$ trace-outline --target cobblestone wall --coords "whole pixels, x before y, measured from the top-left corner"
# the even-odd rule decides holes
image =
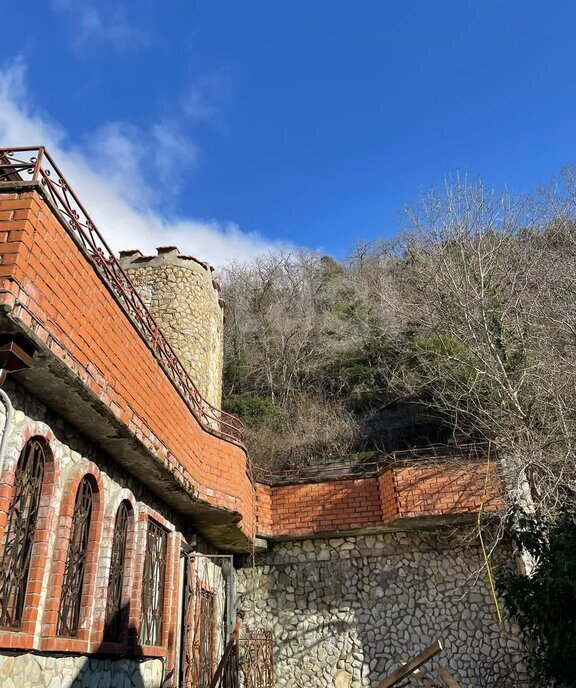
[[[507,645],[502,639],[489,587],[478,548],[463,541],[462,534],[406,532],[277,543],[268,553],[258,556],[254,570],[248,565],[239,571],[239,606],[245,610],[247,627],[272,627],[275,639],[274,662],[277,688],[330,688],[352,684],[352,688],[374,686],[396,667],[437,639],[443,639],[445,650],[429,667],[442,665],[452,673],[462,687],[504,688],[514,685],[514,664],[520,661],[521,648],[515,626],[509,629]]]
[[[5,688],[158,688],[162,683],[164,673],[163,662],[159,658],[140,661],[131,659],[103,659],[81,656],[61,657],[25,654],[11,655],[0,653],[0,685]]]
[[[217,284],[213,282],[211,268],[193,257],[180,255],[177,249],[171,247],[158,250],[158,256],[146,257],[137,252],[122,252],[121,257],[122,266],[126,269],[144,301],[153,314],[164,333],[178,354],[203,396],[218,408],[221,404],[223,354],[223,314]]]
[[[170,639],[159,648],[163,656],[161,660],[149,655],[140,657],[138,648],[106,647],[99,656],[108,585],[113,526],[117,508],[122,499],[128,499],[134,508],[134,519],[150,514],[169,530],[178,532],[179,521],[171,510],[148,491],[138,480],[121,469],[105,454],[80,435],[77,431],[26,391],[8,380],[5,388],[14,406],[14,410],[4,462],[2,478],[14,473],[20,451],[30,437],[41,437],[46,439],[55,467],[55,480],[48,503],[42,502],[41,510],[54,514],[43,519],[50,527],[46,530],[44,563],[37,566],[40,587],[36,618],[30,633],[2,629],[0,657],[0,687],[5,688],[24,688],[72,686],[102,688],[109,686],[121,688],[161,688],[165,672],[172,670],[174,659],[173,641],[178,611],[178,582],[169,572],[178,565],[179,551],[175,549],[173,560],[167,561],[165,617]],[[91,637],[78,649],[78,638],[57,637],[58,655],[46,651],[45,643],[53,638],[46,620],[51,596],[54,592],[53,573],[56,549],[63,543],[66,550],[68,533],[63,531],[61,521],[56,518],[70,485],[71,477],[85,472],[98,473],[103,505],[103,523],[95,565],[95,577],[85,577],[82,610],[79,629]],[[145,520],[135,524],[129,540],[125,566],[127,612],[131,630],[137,630],[139,619],[135,606],[141,598],[141,575],[145,545]],[[43,537],[43,528],[37,527],[34,540]],[[9,652],[8,647],[26,648],[26,652]],[[4,412],[0,406],[0,429],[4,426]]]

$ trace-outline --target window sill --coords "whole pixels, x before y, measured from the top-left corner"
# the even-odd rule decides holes
[[[20,631],[11,631],[7,629],[0,629],[0,649],[7,649],[30,650],[34,649],[34,637],[32,634]]]

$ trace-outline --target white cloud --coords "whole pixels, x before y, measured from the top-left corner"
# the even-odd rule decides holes
[[[231,259],[240,260],[287,246],[279,242],[274,242],[255,232],[243,232],[235,222],[206,221],[187,217],[169,215],[162,210],[162,198],[171,186],[174,178],[182,174],[182,160],[188,159],[190,167],[196,164],[196,147],[181,136],[176,128],[164,123],[153,125],[148,133],[122,123],[106,123],[79,145],[70,141],[64,129],[34,107],[26,91],[25,65],[19,60],[0,70],[0,146],[45,145],[75,190],[113,250],[138,248],[145,254],[154,254],[157,246],[176,245],[182,253],[188,253],[217,266]]]
[[[182,108],[184,115],[191,119],[199,121],[212,119],[216,114],[221,114],[223,109],[229,102],[231,98],[231,90],[229,81],[225,74],[218,72],[213,72],[204,75],[195,80],[191,85],[189,89],[182,99]]]
[[[108,44],[120,52],[148,46],[151,42],[151,35],[142,29],[130,25],[126,18],[124,9],[120,7],[107,14],[101,9],[84,0],[53,0],[52,5],[56,11],[67,13],[73,22],[74,31],[70,32],[70,38],[73,49],[79,50],[92,43]]]

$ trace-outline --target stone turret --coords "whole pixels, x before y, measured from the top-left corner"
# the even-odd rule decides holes
[[[191,376],[200,392],[206,399],[217,407],[221,405],[222,388],[224,303],[220,295],[220,286],[212,277],[213,267],[191,256],[181,255],[176,247],[158,247],[156,256],[144,256],[137,250],[120,252],[120,263],[128,273],[146,305],[150,310]]]

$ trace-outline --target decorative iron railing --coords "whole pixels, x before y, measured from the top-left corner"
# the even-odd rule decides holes
[[[73,237],[93,263],[102,279],[131,318],[136,327],[166,371],[175,385],[188,401],[203,426],[210,431],[215,431],[225,438],[239,443],[243,442],[243,425],[239,419],[217,408],[201,396],[195,384],[153,316],[147,308],[127,274],[108,245],[71,187],[44,147],[0,148],[0,183],[24,181],[35,181],[40,183],[46,195],[55,207]]]
[[[273,653],[273,635],[270,629],[261,628],[249,632],[240,637],[240,667],[243,678],[243,688],[274,688]]]

